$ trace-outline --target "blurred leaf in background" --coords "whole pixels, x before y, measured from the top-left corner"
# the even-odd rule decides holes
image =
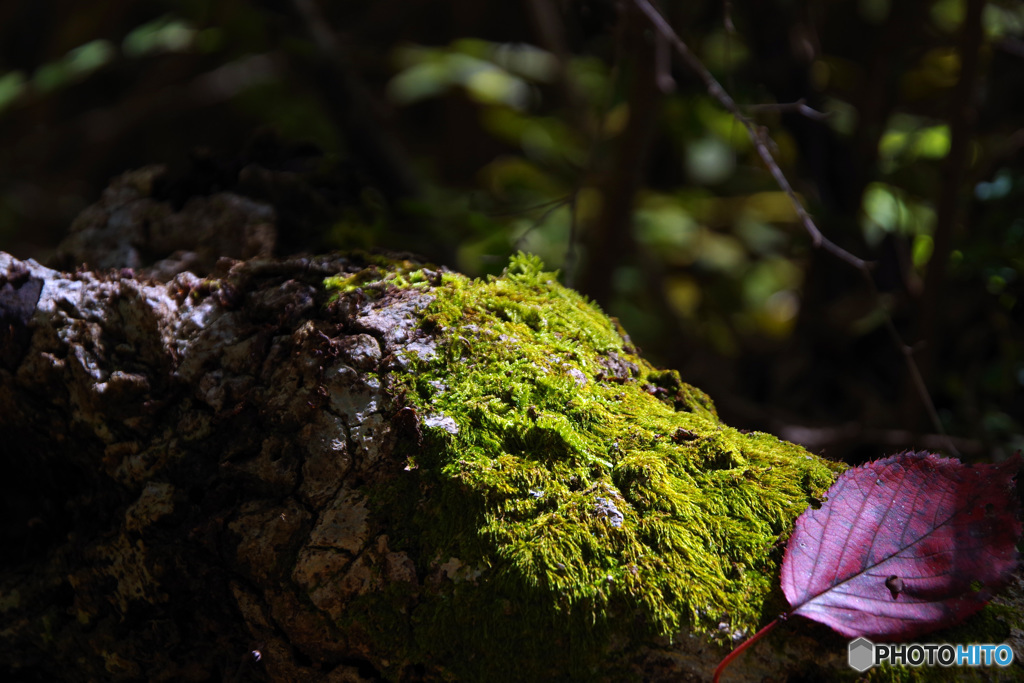
[[[669,22],[771,141],[772,153],[830,241],[873,263],[874,296],[859,273],[814,247],[741,125],[653,33],[632,3],[589,0],[492,4],[455,0],[323,2],[301,0],[244,2],[12,0],[0,6],[0,248],[46,261],[76,213],[95,200],[111,176],[151,163],[167,163],[176,202],[191,194],[230,189],[274,203],[288,232],[282,250],[385,248],[413,251],[473,275],[497,272],[519,248],[535,253],[621,320],[645,353],[711,393],[727,422],[800,440],[817,451],[853,461],[908,447],[946,448],[928,417],[885,321],[914,349],[943,425],[968,459],[1005,455],[1024,444],[1024,340],[1021,272],[1024,256],[1024,3],[1008,0],[876,0],[660,3]],[[246,168],[262,169],[263,185],[243,180]]]

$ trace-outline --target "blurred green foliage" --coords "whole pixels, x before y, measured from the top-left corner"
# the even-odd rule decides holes
[[[331,197],[335,212],[307,248],[388,248],[416,251],[472,275],[496,272],[520,248],[537,254],[574,284],[602,247],[587,241],[622,191],[633,208],[606,279],[614,285],[605,305],[655,360],[675,367],[718,399],[727,421],[777,431],[786,424],[861,425],[853,444],[825,436],[819,447],[853,457],[920,444],[893,434],[935,431],[920,412],[898,350],[883,329],[887,314],[907,343],[927,349],[921,361],[945,427],[968,442],[973,458],[1007,453],[1024,442],[1024,334],[1021,305],[1024,258],[1024,67],[1024,4],[1017,2],[849,0],[802,3],[661,3],[668,19],[742,107],[771,135],[774,155],[829,239],[873,262],[877,301],[857,273],[812,246],[790,201],[764,167],[745,130],[680,63],[640,67],[635,55],[652,46],[649,30],[631,45],[620,5],[601,0],[491,5],[458,0],[369,3],[114,1],[93,7],[62,0],[15,0],[0,11],[0,248],[45,259],[72,217],[95,198],[110,175],[154,161],[186,166],[196,146],[235,154],[256,129],[271,128],[287,141],[313,143],[322,153],[320,170],[352,166],[362,188],[344,201]],[[621,143],[648,111],[654,111],[645,162],[620,188],[607,180],[623,173]],[[664,91],[642,102],[630,88],[653,71]],[[965,64],[977,63],[969,97],[958,96]],[[974,46],[965,36],[972,16],[980,16],[980,41]],[[803,117],[797,101],[823,114]]]

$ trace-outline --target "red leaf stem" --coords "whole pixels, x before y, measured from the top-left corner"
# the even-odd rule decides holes
[[[716,668],[713,675],[713,683],[719,683],[720,677],[722,673],[735,658],[765,635],[787,617],[783,614],[773,620],[736,648],[725,657]]]

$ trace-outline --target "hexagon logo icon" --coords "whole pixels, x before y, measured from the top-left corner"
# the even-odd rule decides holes
[[[872,667],[874,663],[874,643],[862,637],[854,640],[849,643],[848,656],[848,662],[851,667],[859,672],[863,672]]]

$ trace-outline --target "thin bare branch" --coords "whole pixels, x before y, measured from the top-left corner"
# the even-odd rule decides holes
[[[723,5],[723,25],[727,33],[732,34],[736,34],[736,29],[732,17],[732,4],[731,0],[724,0]]]
[[[566,285],[572,287],[575,279],[577,258],[576,247],[578,228],[578,215],[577,208],[578,192],[573,192],[570,197],[570,230],[566,255],[564,261],[563,269]]]
[[[668,94],[674,92],[676,88],[676,83],[671,72],[671,57],[670,46],[667,40],[663,34],[657,33],[655,36],[655,57],[656,79],[659,88],[663,93]]]
[[[890,317],[887,313],[884,319],[887,331],[894,343],[901,352],[908,370],[911,381],[919,397],[922,397],[922,402],[931,422],[948,441],[948,445],[953,455],[959,455],[958,449],[951,438],[946,434],[935,406],[929,395],[925,381],[914,356],[914,349],[903,342],[902,338],[896,329]]]
[[[771,112],[796,112],[810,119],[820,121],[827,119],[832,115],[830,112],[822,112],[814,109],[806,104],[806,100],[802,98],[795,102],[789,103],[772,103],[749,105],[746,107],[747,111],[752,113],[768,111]]]
[[[873,264],[857,257],[824,237],[792,187],[772,154],[767,133],[742,112],[734,100],[679,36],[660,12],[649,0],[634,0],[635,5],[650,21],[658,33],[668,40],[682,59],[704,84],[707,91],[746,128],[755,149],[777,184],[789,197],[805,229],[811,237],[813,245],[826,251],[855,268],[863,275],[876,302],[885,315],[885,325],[905,360],[913,383],[937,431],[946,438],[949,450],[954,454],[959,454],[954,442],[947,436],[911,350],[903,341],[895,327],[887,310],[882,304],[880,295],[871,275]]]
[[[551,202],[547,202],[537,207],[531,207],[535,209],[545,205],[546,208],[521,235],[516,240],[514,244],[516,249],[520,249],[527,236],[537,228],[545,223],[549,216],[556,211],[564,206],[573,202],[575,195],[575,190],[571,195]]]
[[[514,209],[497,210],[487,213],[491,217],[502,217],[522,215],[535,211],[549,208],[553,206],[557,207],[569,201],[570,194],[530,206],[514,208]]]
[[[823,236],[776,162],[768,146],[765,135],[740,109],[733,99],[698,58],[690,50],[657,9],[647,0],[634,0],[637,6],[652,23],[659,33],[667,39],[690,69],[700,78],[709,93],[713,97],[739,121],[744,125],[753,144],[759,155],[778,185],[789,197],[804,227],[809,234],[815,247],[820,247],[856,268],[860,270],[870,267],[868,263],[836,245]]]

